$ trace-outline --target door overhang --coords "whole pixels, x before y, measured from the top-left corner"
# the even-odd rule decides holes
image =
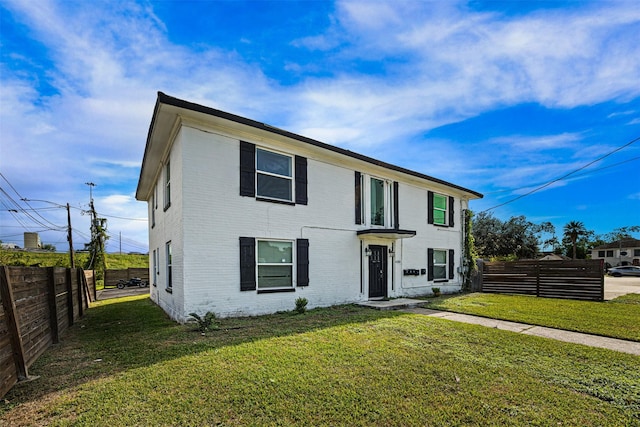
[[[416,231],[412,230],[390,229],[366,229],[357,231],[357,236],[361,239],[372,237],[394,240],[400,239],[411,238],[416,235]]]

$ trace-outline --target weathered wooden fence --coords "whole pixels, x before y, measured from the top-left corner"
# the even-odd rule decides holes
[[[594,260],[540,261],[497,262],[482,262],[482,292],[495,293],[525,294],[551,298],[559,298],[600,301],[604,300],[604,269],[600,260]]]
[[[28,369],[43,352],[51,345],[59,342],[61,335],[89,308],[89,301],[95,301],[95,279],[94,272],[80,269],[0,266],[0,397],[4,396],[11,387],[18,381],[29,377]]]
[[[139,278],[145,281],[149,281],[149,268],[129,268],[119,270],[113,269],[109,269],[105,270],[104,287],[115,287],[119,280],[123,280],[127,281],[132,278]]]

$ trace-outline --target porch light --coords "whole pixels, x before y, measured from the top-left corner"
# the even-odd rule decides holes
[[[393,246],[391,247],[390,247],[388,251],[390,256],[393,257],[395,256],[395,251]]]
[[[365,256],[367,256],[367,257],[371,255],[372,253],[372,251],[368,248],[370,247],[366,247],[364,253],[365,251]]]

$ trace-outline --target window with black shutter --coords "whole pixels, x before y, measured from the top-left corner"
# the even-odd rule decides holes
[[[256,271],[255,242],[255,238],[249,237],[240,237],[240,287],[241,291],[250,291],[256,289]]]
[[[454,209],[455,198],[454,197],[428,191],[428,224],[432,224],[438,226],[453,227],[455,222]]]
[[[294,156],[256,147],[256,145],[245,141],[240,141],[240,196],[254,197],[258,200],[277,203],[308,205],[307,158],[300,156]]]
[[[397,231],[399,228],[399,196],[398,191],[399,185],[397,181],[393,181],[393,221],[394,227]]]
[[[296,244],[296,261],[297,265],[296,280],[298,287],[305,286],[309,286],[309,243],[308,239],[297,239]]]
[[[307,205],[308,201],[307,186],[307,158],[300,156],[295,156],[295,203],[298,204]]]
[[[362,180],[361,173],[355,170],[355,224],[363,224],[362,215]]]
[[[242,141],[240,141],[240,195],[242,196],[255,197],[255,144]]]
[[[428,248],[428,255],[427,253],[428,261],[428,281],[445,282],[449,279],[453,279],[454,267],[453,261],[454,251],[451,250]]]

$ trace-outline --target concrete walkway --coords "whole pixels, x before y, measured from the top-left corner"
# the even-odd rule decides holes
[[[640,356],[640,342],[630,341],[582,333],[501,320],[424,308],[428,301],[404,298],[387,301],[369,301],[361,303],[359,305],[381,310],[401,310],[405,312],[424,315],[459,322],[477,325],[519,333],[552,339],[560,341],[607,349]]]

